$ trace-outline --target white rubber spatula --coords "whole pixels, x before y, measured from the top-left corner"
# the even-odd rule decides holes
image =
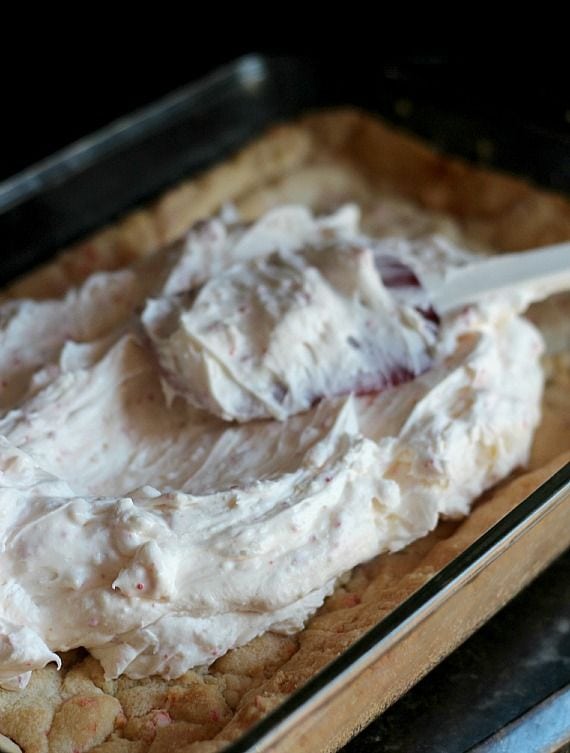
[[[525,304],[544,299],[550,295],[570,289],[570,242],[537,249],[494,256],[464,267],[452,267],[445,272],[443,278],[432,278],[428,275],[423,277],[422,281],[428,289],[432,305],[439,314],[444,314],[460,307],[503,294],[507,297],[522,291],[525,295]]]

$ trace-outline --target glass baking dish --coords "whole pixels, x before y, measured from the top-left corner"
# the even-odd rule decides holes
[[[423,136],[442,150],[521,172],[520,154],[533,154],[533,159],[524,161],[524,174],[555,188],[568,188],[564,165],[567,146],[559,135],[519,127],[515,138],[482,115],[478,120],[435,106],[424,90],[394,70],[379,72],[376,82],[358,90],[348,82],[332,90],[321,67],[307,59],[247,57],[84,139],[0,185],[0,234],[4,251],[0,265],[0,282],[4,283],[50,257],[53,253],[157,195],[180,179],[218,162],[276,121],[288,119],[312,107],[349,103],[373,110]],[[332,749],[338,747],[438,663],[570,545],[570,466],[566,466],[310,681],[230,747],[233,753],[240,751]]]

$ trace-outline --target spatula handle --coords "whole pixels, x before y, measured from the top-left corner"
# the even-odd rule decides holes
[[[522,252],[499,255],[468,266],[450,269],[443,280],[428,286],[430,291],[433,304],[441,315],[465,305],[477,302],[491,295],[515,293],[520,290],[528,291],[528,302],[541,300],[555,293],[570,290],[570,242]]]

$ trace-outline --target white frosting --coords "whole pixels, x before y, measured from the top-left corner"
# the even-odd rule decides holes
[[[9,688],[25,685],[31,670],[57,660],[55,652],[85,645],[102,663],[107,676],[178,676],[192,666],[208,664],[229,649],[269,629],[289,632],[299,629],[347,570],[383,551],[395,551],[434,528],[440,515],[465,515],[473,498],[526,459],[539,414],[542,384],[540,335],[508,306],[497,302],[446,317],[432,350],[433,367],[403,385],[365,396],[326,397],[308,410],[282,422],[269,420],[230,425],[178,398],[166,401],[155,356],[133,312],[148,297],[168,299],[234,263],[277,251],[285,255],[303,246],[331,242],[337,250],[348,237],[359,244],[353,208],[318,222],[303,209],[275,210],[253,228],[227,228],[219,219],[192,232],[185,243],[130,271],[98,276],[60,302],[7,304],[0,317],[11,357],[0,356],[4,377],[24,384],[6,396],[0,430],[0,683]],[[371,245],[377,258],[389,254],[414,265],[421,245],[389,240]],[[59,318],[61,330],[32,340],[33,318],[44,312]],[[418,287],[402,285],[393,291],[396,306],[413,306]],[[297,341],[297,328],[319,325],[291,318],[281,346]],[[342,372],[346,353],[341,328],[337,365]],[[115,304],[112,294],[125,284],[130,293]],[[423,242],[427,254],[446,245],[432,240]],[[466,255],[452,250],[448,263],[464,263]],[[22,350],[18,364],[13,361],[18,331]]]
[[[319,399],[353,392],[360,394],[380,390],[416,376],[430,366],[430,348],[436,341],[436,326],[412,307],[397,302],[383,283],[371,250],[365,246],[338,242],[333,246],[326,244],[295,254],[274,254],[234,266],[207,282],[196,295],[149,301],[141,319],[157,350],[164,375],[163,385],[169,395],[179,394],[197,407],[228,420],[248,421],[258,418],[284,418],[307,409]]]

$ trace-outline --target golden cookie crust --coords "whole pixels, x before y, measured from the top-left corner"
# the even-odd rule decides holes
[[[268,633],[218,659],[208,670],[192,671],[172,682],[159,678],[106,680],[97,661],[80,650],[67,653],[61,673],[50,666],[34,673],[28,688],[16,692],[0,691],[0,750],[9,750],[8,738],[26,753],[211,753],[235,739],[369,629],[570,459],[570,396],[570,334],[563,333],[555,353],[546,362],[547,383],[542,424],[538,430],[528,473],[517,474],[484,496],[464,522],[442,522],[433,533],[396,554],[384,555],[356,568],[300,633],[292,637]],[[381,226],[382,216],[374,209],[386,200],[401,202],[402,223],[417,222],[419,233],[437,229],[497,251],[527,248],[570,239],[570,201],[560,196],[540,190],[519,179],[486,170],[440,154],[418,141],[359,111],[346,109],[311,114],[293,123],[275,127],[227,161],[173,188],[151,205],[131,213],[8,287],[5,297],[57,297],[95,271],[118,268],[181,238],[193,223],[218,211],[224,204],[232,201],[247,219],[253,219],[272,206],[286,202],[303,203],[319,211],[351,199],[362,205],[369,223]],[[569,303],[565,297],[532,310],[533,319],[547,328],[554,322],[561,331]]]

